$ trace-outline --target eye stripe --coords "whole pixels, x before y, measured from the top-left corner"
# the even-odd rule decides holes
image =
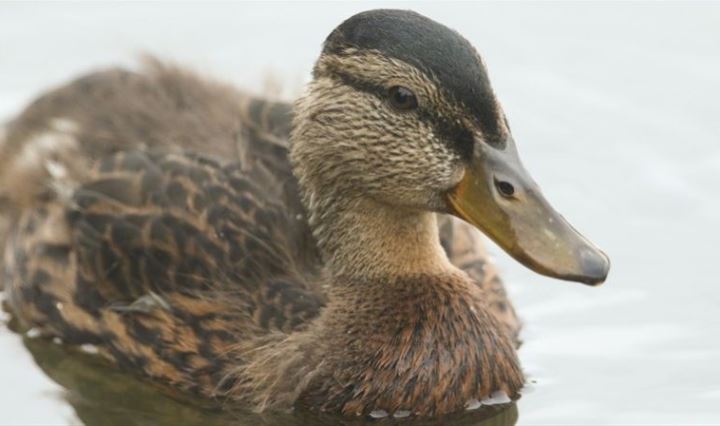
[[[475,142],[473,132],[461,125],[458,125],[433,112],[435,110],[424,107],[423,103],[419,102],[418,108],[408,112],[417,114],[419,119],[433,128],[434,132],[443,140],[447,141],[450,145],[463,160],[468,160],[472,157],[473,151],[473,146]],[[383,101],[387,99],[387,88],[382,86],[365,81],[358,80],[344,73],[337,72],[327,75],[333,79],[351,87],[356,90],[373,95]]]

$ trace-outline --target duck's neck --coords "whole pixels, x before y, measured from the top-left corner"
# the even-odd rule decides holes
[[[325,197],[324,201],[310,203],[311,208],[310,222],[322,253],[332,275],[364,279],[374,279],[391,276],[428,275],[439,275],[454,269],[440,244],[435,214],[407,208],[398,208],[370,199],[344,199],[340,197]]]
[[[459,411],[498,391],[516,398],[523,382],[522,373],[511,341],[487,307],[482,292],[468,276],[451,264],[440,245],[435,215],[391,208],[374,201],[364,200],[346,204],[336,201],[315,212],[322,211],[325,215],[311,218],[332,275],[333,286],[329,291],[329,301],[322,314],[309,330],[308,347],[322,347],[320,361],[328,368],[310,381],[299,397],[300,403],[346,414],[367,414],[377,409],[390,413],[409,411],[429,416]]]

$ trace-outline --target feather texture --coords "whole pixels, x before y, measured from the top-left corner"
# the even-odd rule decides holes
[[[474,288],[467,288],[454,275],[442,286],[425,276],[388,286],[354,283],[349,288],[329,282],[320,252],[313,237],[288,158],[288,143],[292,118],[290,105],[251,97],[222,84],[204,80],[187,71],[151,60],[142,73],[115,69],[91,74],[42,96],[10,123],[0,150],[0,238],[4,239],[4,283],[12,310],[27,324],[71,344],[93,344],[120,366],[190,392],[248,403],[260,410],[303,404],[325,410],[366,414],[375,407],[435,414],[462,409],[468,392],[480,396],[499,389],[514,395],[522,382],[512,347],[499,343],[505,335],[516,342],[519,324],[496,272],[490,264],[474,229],[450,217],[439,217],[441,243],[450,260],[474,280]],[[447,353],[468,354],[463,378],[448,383],[433,375],[425,380],[399,382],[393,393],[381,384],[398,379],[398,367],[406,374],[423,357],[431,357],[442,372],[443,360],[425,352],[469,339],[479,341],[485,352],[467,346]],[[364,359],[377,371],[379,381],[366,382],[363,388],[344,387],[372,370],[358,370]],[[414,322],[386,325],[397,317],[392,309],[418,310],[403,317],[418,319],[427,315],[427,329]],[[503,351],[504,364],[494,375],[488,351]],[[352,323],[364,323],[377,334],[352,337]],[[382,303],[384,297],[418,302],[401,307]],[[335,374],[345,358],[361,363]],[[437,299],[446,301],[443,312],[430,312]],[[434,399],[433,386],[446,391],[443,402]],[[442,324],[451,320],[460,326],[447,331]],[[362,339],[377,340],[381,346],[365,345]],[[392,358],[397,351],[404,351],[406,357]],[[363,289],[345,294],[343,288]]]

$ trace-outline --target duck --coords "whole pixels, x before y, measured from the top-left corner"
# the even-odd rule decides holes
[[[478,229],[524,266],[546,276],[597,286],[607,278],[610,259],[551,207],[520,161],[507,118],[491,86],[485,64],[471,43],[452,29],[410,10],[378,9],[359,13],[345,20],[327,36],[305,91],[292,105],[250,96],[232,87],[150,58],[141,72],[116,69],[95,72],[41,96],[6,127],[0,143],[0,193],[3,283],[10,312],[26,327],[71,346],[91,345],[116,367],[182,392],[262,411],[303,409],[349,416],[434,417],[480,407],[483,401],[518,399],[525,381],[516,350],[520,323],[500,279],[481,242]]]

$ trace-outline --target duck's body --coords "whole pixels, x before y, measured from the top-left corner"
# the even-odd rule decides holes
[[[519,323],[472,227],[442,215],[439,237],[435,198],[422,208],[423,186],[457,179],[457,173],[443,172],[453,151],[424,159],[409,147],[384,151],[363,147],[363,140],[374,143],[372,123],[354,122],[350,131],[361,142],[334,152],[332,139],[347,131],[341,119],[331,131],[335,106],[363,107],[367,93],[358,98],[355,86],[325,76],[334,67],[353,67],[352,54],[344,65],[336,52],[337,29],[328,40],[309,93],[297,104],[292,137],[290,105],[252,99],[232,89],[156,63],[141,73],[113,70],[86,76],[39,99],[9,125],[0,149],[0,188],[5,220],[10,223],[4,255],[5,285],[11,308],[27,324],[71,344],[92,344],[121,366],[188,391],[249,404],[258,409],[300,406],[347,414],[367,414],[373,411],[435,415],[457,411],[498,391],[516,397],[524,381],[515,352]],[[381,162],[365,175],[352,175],[356,162],[413,157],[405,175],[384,172]],[[402,191],[391,186],[436,168],[438,174]],[[424,25],[439,25],[409,12],[377,11]],[[383,179],[390,192],[382,192],[371,178]],[[286,141],[293,138],[291,155]],[[353,117],[369,117],[360,110]]]
[[[206,396],[225,394],[234,381],[227,381],[242,363],[237,346],[253,346],[256,338],[284,339],[286,334],[306,327],[326,305],[328,297],[320,275],[322,267],[314,240],[309,233],[287,157],[287,140],[291,118],[288,104],[259,101],[174,68],[155,64],[139,73],[119,69],[91,74],[42,97],[9,125],[4,150],[20,153],[36,140],[51,139],[60,152],[48,152],[17,185],[23,190],[7,191],[24,197],[8,205],[5,217],[14,223],[5,257],[7,289],[13,310],[29,325],[69,344],[93,344],[122,367]],[[520,325],[499,279],[485,252],[476,230],[453,218],[442,216],[440,230],[443,246],[452,262],[473,277],[477,285],[473,298],[484,299],[481,311],[496,316],[504,332],[516,339]],[[54,181],[44,161],[66,158],[62,165],[77,171],[65,184],[77,186],[70,199],[47,200],[47,194],[25,198],[27,193],[49,194],[46,184]],[[418,296],[427,303],[452,296],[427,282],[414,298],[398,293],[373,296],[372,301],[413,301],[410,306],[385,307],[388,314],[412,308],[428,314],[434,311],[431,306],[415,305]],[[372,311],[347,319],[351,324],[363,317],[400,328],[396,319],[379,320]],[[363,347],[382,336],[369,329],[367,335],[352,335]],[[416,349],[402,349],[392,341],[386,350],[417,358]],[[444,316],[426,319],[428,327],[454,323]],[[286,407],[296,390],[289,377],[278,382],[287,386]],[[262,371],[288,374],[276,364]],[[72,141],[72,150],[65,157],[63,141]],[[348,347],[348,343],[332,340],[335,350]],[[143,177],[154,175],[154,183],[143,186]],[[407,343],[419,342],[408,328]],[[198,116],[203,116],[201,128],[194,126]],[[11,164],[13,155],[2,156]],[[190,99],[184,106],[178,99]]]

